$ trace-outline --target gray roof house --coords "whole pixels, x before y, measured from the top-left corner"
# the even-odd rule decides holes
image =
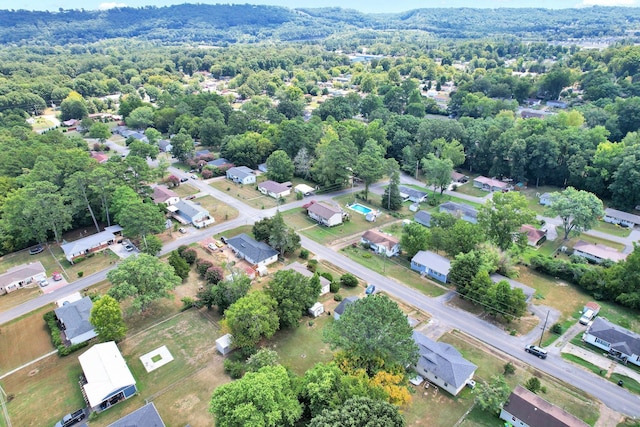
[[[68,261],[73,264],[73,260],[81,256],[85,256],[91,253],[100,251],[115,243],[117,236],[120,236],[123,229],[120,225],[114,225],[109,227],[106,227],[104,231],[70,242],[62,244],[61,247]]]
[[[424,226],[429,227],[430,227],[431,214],[430,213],[426,211],[420,210],[414,216],[414,221]]]
[[[551,206],[552,202],[551,197],[551,193],[546,192],[539,196],[539,204],[546,206]]]
[[[224,158],[219,158],[214,160],[207,162],[207,165],[219,168],[224,167],[231,167],[234,165],[226,159]]]
[[[448,279],[448,274],[450,270],[450,261],[446,258],[440,255],[430,251],[418,251],[411,260],[411,269],[418,272],[422,275],[426,275],[434,278],[446,284]]]
[[[126,415],[108,426],[109,427],[166,427],[153,402],[150,402],[133,412]]]
[[[340,318],[344,313],[347,307],[351,305],[356,302],[359,298],[360,297],[353,296],[349,296],[351,297],[344,298],[340,303],[334,310],[334,318],[335,320],[339,320]]]
[[[90,297],[86,296],[78,301],[63,304],[62,306],[54,310],[56,317],[59,322],[65,338],[65,341],[72,345],[78,344],[89,340],[97,336],[93,325],[88,321],[93,304]]]
[[[640,224],[640,216],[610,208],[606,208],[604,218],[603,216],[603,221],[628,227],[633,227]]]
[[[341,224],[343,219],[343,213],[341,209],[330,206],[324,203],[317,203],[312,201],[311,203],[307,205],[307,210],[308,216],[321,224],[329,227]]]
[[[445,202],[439,206],[439,212],[444,213],[448,213],[458,218],[463,220],[474,224],[477,223],[477,217],[478,211],[473,207],[469,205],[461,203],[451,202]]]
[[[601,317],[596,317],[587,331],[583,334],[583,341],[593,345],[606,351],[612,356],[625,363],[632,363],[640,367],[640,335],[612,323]]]
[[[413,188],[404,186],[399,186],[398,188],[401,196],[404,200],[408,200],[413,202],[418,203],[424,202],[428,197],[428,193],[423,191],[417,190]]]
[[[291,190],[287,185],[275,182],[276,181],[268,180],[258,184],[258,189],[261,193],[277,199],[288,196],[290,194]]]
[[[476,370],[477,366],[467,360],[452,346],[448,344],[434,341],[419,332],[413,331],[413,338],[419,349],[419,357],[416,367],[417,373],[424,377],[429,381],[453,395],[457,395],[473,377]]]
[[[207,210],[196,204],[190,201],[185,200],[181,200],[166,209],[173,213],[173,217],[179,222],[183,224],[191,224],[198,228],[202,228],[215,222],[215,218],[211,216]]]
[[[169,152],[171,151],[173,147],[170,141],[166,140],[159,140],[158,143],[159,150],[162,152]]]
[[[545,427],[586,427],[590,424],[588,424],[562,409],[548,402],[539,396],[523,387],[518,384],[502,407],[499,417],[510,425],[514,426]]]
[[[227,241],[228,246],[240,257],[244,259],[254,266],[267,266],[277,261],[278,257],[278,252],[266,243],[257,241],[246,234],[243,233],[228,239]]]
[[[311,279],[315,274],[309,270],[305,266],[298,262],[293,262],[284,268],[284,270],[292,270],[297,272],[301,274],[305,277]],[[324,295],[330,292],[330,281],[326,278],[322,276],[319,276],[321,286],[321,290],[320,295]]]
[[[256,182],[256,176],[253,170],[245,166],[239,166],[237,167],[233,167],[228,169],[226,173],[226,177],[231,180],[237,183],[242,184],[251,184]]]
[[[35,282],[35,280],[46,276],[45,269],[40,261],[31,263],[19,265],[9,269],[4,273],[0,274],[0,295],[11,292]]]

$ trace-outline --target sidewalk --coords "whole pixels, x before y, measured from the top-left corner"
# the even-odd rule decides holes
[[[632,369],[622,365],[615,361],[585,349],[576,346],[570,343],[568,343],[561,351],[564,353],[572,354],[602,369],[607,371],[606,377],[608,378],[613,373],[618,373],[634,379],[640,383],[640,373],[639,373]]]

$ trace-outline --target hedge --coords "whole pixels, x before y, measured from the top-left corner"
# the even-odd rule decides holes
[[[68,355],[76,351],[89,345],[88,341],[81,343],[69,346],[65,346],[61,338],[61,331],[57,324],[56,317],[54,311],[50,311],[42,315],[50,331],[53,345],[57,348],[58,354],[63,357]]]

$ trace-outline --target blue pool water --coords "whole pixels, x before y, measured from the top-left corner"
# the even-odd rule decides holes
[[[367,207],[360,204],[354,204],[350,206],[349,207],[349,208],[356,211],[361,213],[365,215],[371,212],[373,210],[372,209]]]

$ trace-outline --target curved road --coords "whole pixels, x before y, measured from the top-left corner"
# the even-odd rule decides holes
[[[640,397],[618,386],[572,364],[566,362],[553,351],[546,360],[537,359],[524,351],[525,339],[511,336],[501,329],[469,313],[447,305],[440,299],[428,297],[409,287],[370,270],[342,255],[306,237],[301,235],[301,244],[320,258],[324,259],[368,282],[374,283],[382,290],[393,296],[430,314],[440,322],[462,331],[550,375],[584,390],[597,398],[613,410],[632,417],[640,417]],[[249,224],[274,214],[276,209],[259,210],[245,205],[241,202],[225,193],[211,187],[202,181],[190,180],[201,192],[206,193],[238,209],[239,217],[233,220],[185,235],[169,243],[162,249],[163,254],[175,249],[180,245],[194,243],[206,237]],[[72,292],[79,291],[105,279],[108,272],[114,266],[89,276],[85,277],[49,294],[43,295],[15,307],[0,314],[0,324],[5,323],[55,301]],[[282,211],[305,204],[304,200],[282,205]],[[174,168],[170,168],[171,173],[184,178],[187,174]],[[315,201],[335,197],[335,194],[315,196]],[[351,189],[340,193],[348,193]]]

